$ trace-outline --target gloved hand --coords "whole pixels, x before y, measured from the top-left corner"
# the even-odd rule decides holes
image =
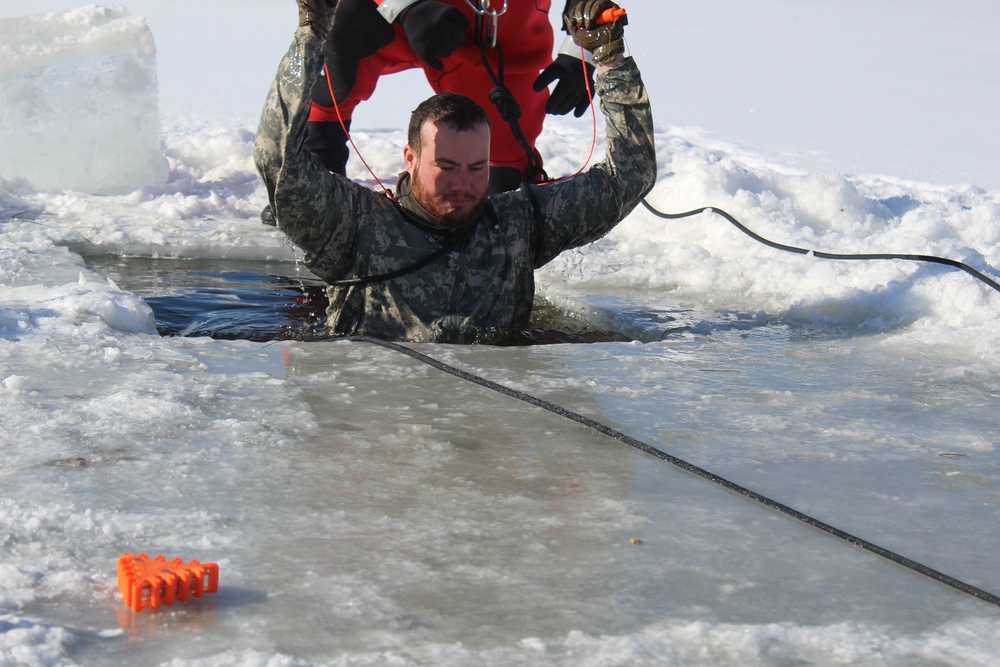
[[[334,11],[338,0],[297,0],[299,11],[299,26],[310,26],[315,34],[322,39],[326,38],[329,33],[332,23]]]
[[[608,60],[619,54],[624,52],[624,27],[628,21],[624,15],[608,23],[599,23],[601,14],[608,9],[621,9],[618,5],[610,0],[583,0],[574,6],[565,19],[566,28],[575,43],[593,54],[593,60],[598,63]]]
[[[434,69],[444,69],[440,58],[446,58],[466,40],[466,33],[471,27],[471,22],[462,12],[455,8],[435,0],[423,0],[408,7],[396,20],[405,32],[410,44],[418,56]]]
[[[321,78],[317,80],[312,96],[313,102],[323,107],[334,107],[334,102],[331,96],[331,88],[338,101],[345,101],[355,87],[361,62],[392,42],[396,36],[395,27],[384,19],[373,0],[339,0],[336,10],[336,18],[324,46],[324,52],[329,79]]]
[[[539,74],[533,85],[534,92],[540,92],[553,82],[558,81],[546,104],[546,113],[563,116],[573,109],[576,118],[583,115],[589,105],[590,99],[587,86],[593,91],[593,65],[581,63],[580,59],[561,52],[554,61]],[[583,74],[586,66],[586,75]]]

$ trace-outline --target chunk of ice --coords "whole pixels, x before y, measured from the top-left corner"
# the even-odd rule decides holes
[[[38,190],[74,190],[95,194],[127,193],[141,186],[165,182],[169,171],[160,145],[155,48],[152,34],[142,17],[130,15],[123,6],[89,6],[69,11],[0,20],[0,176],[26,179]]]

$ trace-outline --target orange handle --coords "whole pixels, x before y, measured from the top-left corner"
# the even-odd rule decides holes
[[[613,23],[626,14],[626,10],[623,8],[610,8],[603,11],[597,19],[595,24],[600,25]]]

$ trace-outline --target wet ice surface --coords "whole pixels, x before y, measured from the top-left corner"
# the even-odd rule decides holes
[[[75,407],[72,395],[49,395],[51,421],[65,419],[62,441],[16,450],[3,477],[7,500],[0,510],[18,530],[6,540],[5,568],[37,580],[27,588],[20,613],[38,630],[67,628],[69,655],[81,665],[167,659],[264,665],[273,656],[291,656],[302,664],[373,664],[392,656],[420,663],[457,664],[654,664],[671,657],[686,664],[773,664],[843,655],[874,664],[974,664],[983,651],[995,655],[998,624],[993,608],[713,486],[583,426],[372,344],[348,341],[256,343],[170,338],[148,349],[160,372],[129,378],[129,358],[148,345],[131,343],[114,372],[89,371],[88,394],[108,393],[99,406]],[[948,359],[885,352],[878,337],[803,336],[781,324],[684,337],[655,344],[617,343],[510,348],[419,345],[414,348],[462,369],[578,412],[863,538],[988,590],[996,591],[997,454],[981,433],[990,431],[995,388],[951,373]],[[155,613],[131,614],[118,597],[112,568],[119,551],[133,549],[220,563],[220,593]],[[133,425],[114,424],[116,396]],[[93,415],[93,424],[72,425],[75,409]]]
[[[223,340],[234,333],[273,329],[314,285],[292,263],[224,260],[174,261],[87,257],[87,268],[115,282],[151,305],[162,329],[163,307],[242,304],[223,321],[192,317],[206,328],[177,330],[172,337],[117,332],[79,314],[71,327],[58,313],[88,312],[71,296],[55,297],[52,313],[29,309],[37,330],[19,337],[9,328],[4,342],[7,438],[0,519],[8,527],[1,592],[5,636],[16,651],[98,665],[170,659],[179,664],[378,664],[395,659],[410,664],[820,664],[834,657],[858,664],[989,664],[998,651],[995,608],[722,489],[582,425],[367,342]],[[994,517],[999,496],[993,410],[999,388],[989,368],[970,363],[970,346],[906,344],[906,331],[872,332],[862,327],[666,300],[662,294],[609,289],[603,294],[549,288],[549,298],[576,316],[653,341],[516,347],[412,345],[417,350],[471,373],[574,411],[877,545],[991,592],[998,590]],[[220,593],[155,612],[130,613],[119,596],[112,567],[123,550],[220,563]],[[196,291],[176,283],[178,266]]]

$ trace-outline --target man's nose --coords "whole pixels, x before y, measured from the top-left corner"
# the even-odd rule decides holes
[[[471,186],[472,178],[470,170],[464,167],[460,167],[453,171],[452,188],[454,190],[464,192],[469,190]]]

